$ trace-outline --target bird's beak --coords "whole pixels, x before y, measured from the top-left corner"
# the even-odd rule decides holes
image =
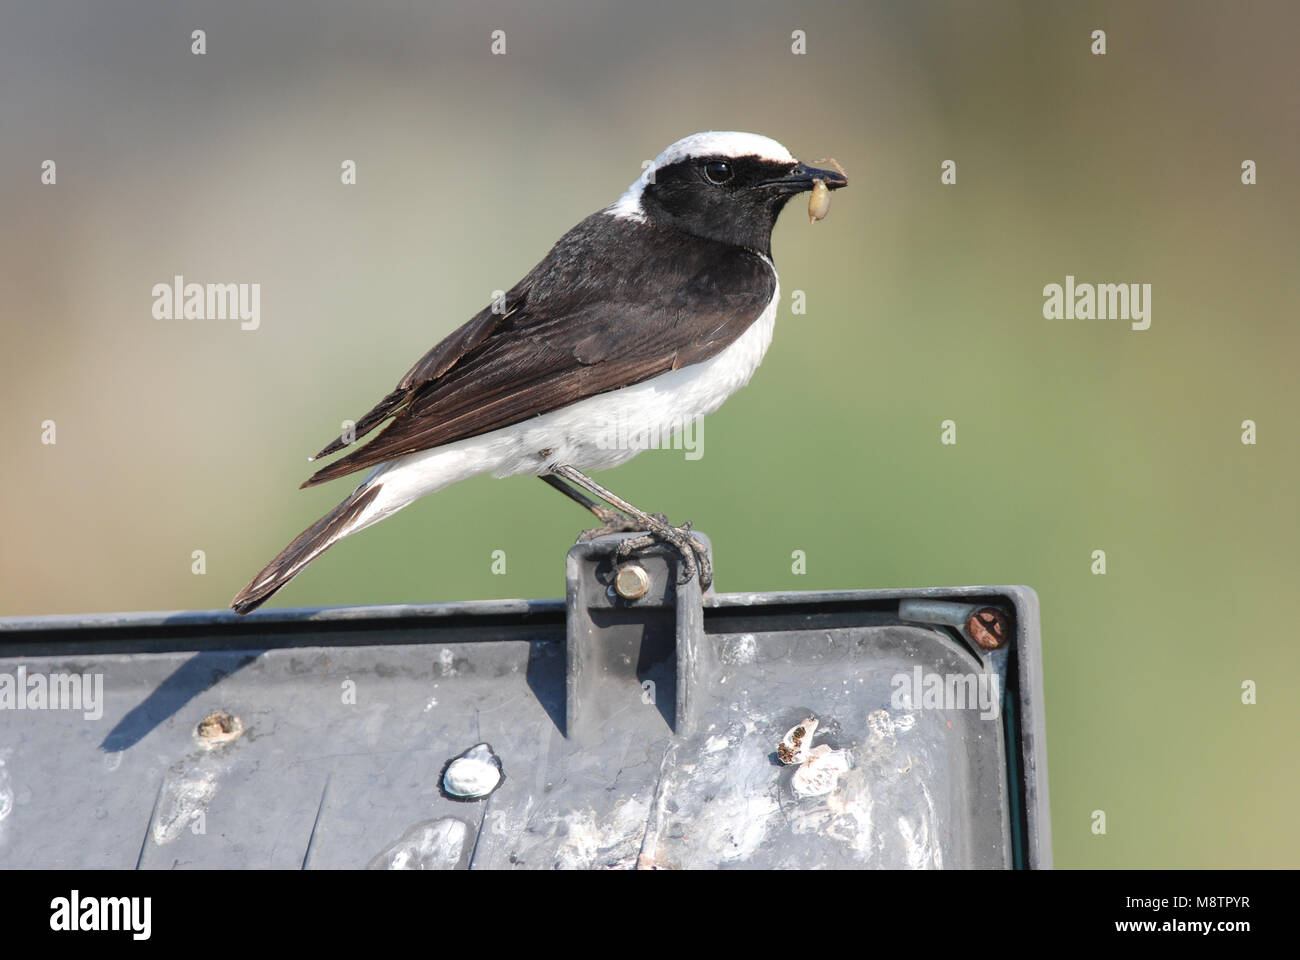
[[[847,177],[839,171],[816,168],[799,162],[792,170],[783,177],[763,182],[759,186],[792,195],[814,189],[814,181],[822,180],[831,191],[848,185]]]

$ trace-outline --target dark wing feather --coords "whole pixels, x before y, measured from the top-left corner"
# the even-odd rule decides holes
[[[767,260],[750,251],[597,214],[575,227],[506,297],[503,312],[484,311],[436,346],[404,376],[396,389],[356,423],[360,437],[391,416],[392,422],[370,441],[317,472],[302,485],[312,485],[407,454],[489,432],[592,396],[711,358],[737,339],[767,307],[775,290],[775,275]],[[345,446],[338,440],[321,451],[323,456]],[[645,248],[648,231],[654,231],[652,250]]]
[[[356,438],[363,437],[399,409],[419,386],[440,376],[453,366],[458,360],[488,337],[502,319],[502,315],[486,308],[467,323],[455,331],[434,347],[404,375],[396,388],[361,418],[357,421],[353,432]],[[320,459],[341,449],[348,444],[340,437],[335,439],[311,459]]]

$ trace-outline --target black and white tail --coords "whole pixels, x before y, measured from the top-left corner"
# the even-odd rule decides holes
[[[246,614],[256,609],[335,542],[360,528],[358,521],[377,496],[382,485],[376,481],[359,488],[329,513],[318,520],[305,530],[259,572],[232,600],[231,606],[238,614]]]

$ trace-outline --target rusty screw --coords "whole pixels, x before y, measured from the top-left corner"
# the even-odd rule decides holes
[[[614,584],[616,591],[621,598],[630,601],[640,599],[648,592],[650,581],[647,572],[640,565],[632,563],[621,566],[616,573]]]
[[[971,639],[981,648],[987,650],[996,650],[1005,645],[1010,637],[1006,615],[996,608],[986,607],[975,611],[966,621],[966,630]]]

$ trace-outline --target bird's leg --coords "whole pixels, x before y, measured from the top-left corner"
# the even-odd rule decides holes
[[[704,544],[691,534],[689,521],[679,527],[672,526],[663,514],[649,514],[632,505],[569,465],[556,465],[551,475],[543,478],[600,516],[596,511],[597,504],[560,483],[558,478],[562,477],[615,507],[636,523],[631,529],[648,531],[645,536],[630,538],[621,542],[616,550],[615,559],[621,561],[634,552],[657,542],[664,542],[674,547],[681,557],[683,570],[681,582],[685,583],[699,572],[701,588],[706,589],[712,584],[713,572],[707,549]]]
[[[578,535],[577,542],[587,542],[602,536],[617,533],[642,531],[644,527],[635,520],[627,518],[617,511],[601,505],[568,485],[552,474],[540,477],[550,485],[591,512],[602,522],[601,526],[583,531]],[[666,523],[666,518],[658,515]]]
[[[642,529],[617,511],[601,505],[568,485],[551,473],[539,478],[595,515],[608,528],[607,533],[628,532]],[[587,531],[596,535],[596,531]]]

